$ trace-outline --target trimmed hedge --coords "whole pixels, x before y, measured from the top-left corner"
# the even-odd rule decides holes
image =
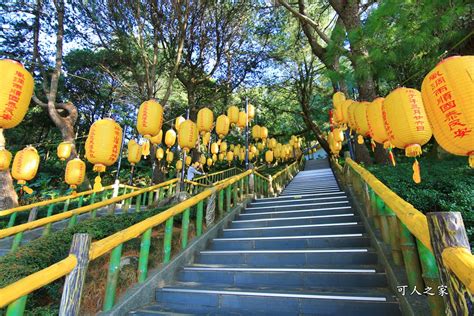
[[[401,197],[411,204],[417,209],[424,213],[446,211],[457,211],[461,212],[471,245],[474,248],[474,169],[469,168],[465,157],[459,157],[453,156],[444,160],[440,160],[429,157],[423,157],[419,159],[422,181],[418,184],[414,183],[412,179],[412,170],[413,158],[397,157],[397,167],[377,165],[366,166],[366,169],[373,173],[376,177]]]

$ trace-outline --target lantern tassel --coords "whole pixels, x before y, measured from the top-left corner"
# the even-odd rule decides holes
[[[396,166],[396,162],[392,151],[392,148],[389,148],[388,150],[388,154],[391,162],[394,167]]]
[[[413,181],[418,184],[419,182],[420,184],[421,180],[420,169],[419,164],[416,157],[412,167],[413,169]]]
[[[373,153],[375,150],[376,145],[373,139],[371,139],[371,147]]]
[[[94,188],[93,186],[94,191],[99,191],[103,189],[103,187],[101,183],[101,179],[100,174],[95,178],[94,183],[95,181],[94,186]]]
[[[358,144],[363,144],[364,142],[363,136],[362,135],[358,135],[358,136],[357,140]]]
[[[25,185],[23,185],[22,188],[23,191],[28,194],[32,194],[34,192],[33,189],[32,189],[29,187]]]

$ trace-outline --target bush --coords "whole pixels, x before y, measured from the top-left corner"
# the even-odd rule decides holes
[[[99,240],[115,233],[171,207],[167,206],[151,210],[114,216],[110,215],[94,219],[89,219],[79,223],[72,228],[58,231],[32,241],[25,245],[19,248],[16,252],[8,254],[0,258],[0,288],[47,267],[67,257],[74,233],[86,233],[90,234],[93,240]],[[62,285],[63,280],[58,280],[34,292],[28,299],[28,309],[51,304],[56,304],[59,302]]]
[[[474,205],[474,170],[468,167],[465,157],[452,157],[442,160],[426,157],[419,159],[422,181],[418,184],[414,183],[412,179],[412,170],[413,158],[402,157],[397,159],[397,167],[374,165],[365,167],[391,189],[417,209],[424,213],[446,211],[458,211],[462,213],[463,218],[471,245],[473,245],[474,239],[474,214],[472,206]]]

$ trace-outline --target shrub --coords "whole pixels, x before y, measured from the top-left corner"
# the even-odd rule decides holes
[[[463,218],[469,239],[472,245],[474,241],[474,213],[473,209],[474,201],[474,170],[469,168],[464,157],[453,157],[444,160],[440,160],[428,157],[424,157],[419,160],[421,172],[422,182],[418,184],[414,183],[412,179],[412,169],[413,159],[402,157],[397,159],[397,167],[377,165],[366,166],[366,168],[385,184],[401,197],[410,203],[417,209],[424,213],[446,211],[458,211],[462,213]]]

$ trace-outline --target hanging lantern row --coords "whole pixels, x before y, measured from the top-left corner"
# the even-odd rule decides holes
[[[434,136],[439,145],[450,153],[469,157],[469,165],[474,168],[474,107],[474,81],[472,77],[474,70],[474,56],[454,56],[441,61],[423,80],[421,92],[413,88],[400,87],[394,90],[384,98],[377,98],[371,102],[359,102],[351,100],[346,100],[344,95],[340,92],[333,94],[333,101],[336,122],[341,129],[349,128],[358,133],[358,144],[364,143],[364,137],[371,138],[372,149],[378,143],[383,145],[388,151],[394,167],[395,163],[391,149],[395,148],[404,149],[406,157],[415,157],[413,179],[418,184],[421,180],[418,162],[415,158],[422,154],[422,147]],[[330,134],[327,139],[337,143],[340,138]],[[339,144],[331,146],[337,151]]]

